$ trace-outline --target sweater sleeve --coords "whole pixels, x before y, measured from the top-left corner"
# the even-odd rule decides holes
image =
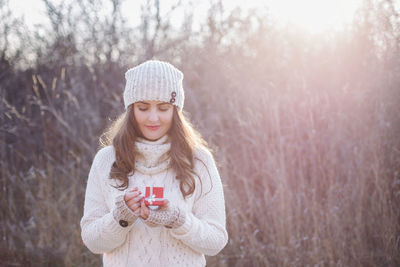
[[[228,235],[226,229],[226,223],[225,204],[222,183],[215,163],[211,153],[207,151],[202,153],[199,164],[204,166],[199,168],[198,174],[201,181],[199,188],[195,190],[200,192],[196,198],[191,212],[187,212],[185,223],[181,226],[171,230],[171,235],[180,240],[197,252],[207,255],[213,256],[220,252],[226,246],[228,239]]]
[[[127,227],[120,226],[113,215],[115,207],[111,211],[107,206],[100,184],[102,177],[97,166],[100,166],[104,152],[100,150],[94,159],[89,173],[85,196],[84,209],[84,213],[80,223],[82,240],[89,250],[98,254],[108,252],[118,247],[124,243],[128,232],[129,232],[133,225],[132,223]]]

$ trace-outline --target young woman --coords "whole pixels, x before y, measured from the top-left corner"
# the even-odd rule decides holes
[[[184,93],[182,85],[183,73],[167,62],[152,60],[143,63],[127,71],[125,75],[126,83],[124,94],[125,111],[105,135],[109,143],[98,151],[93,161],[89,174],[85,197],[84,214],[81,223],[83,243],[94,253],[103,254],[103,266],[205,266],[205,255],[215,255],[223,249],[227,242],[228,237],[225,225],[225,207],[223,189],[218,171],[212,155],[199,135],[184,118],[182,111],[184,100]],[[148,207],[153,202],[145,202],[145,187],[162,187],[164,191],[164,199],[159,207]]]

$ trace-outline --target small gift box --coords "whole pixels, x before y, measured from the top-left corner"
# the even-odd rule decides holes
[[[163,197],[164,192],[164,188],[162,187],[146,187],[145,190],[145,204],[149,206],[161,206],[163,205],[164,195]]]

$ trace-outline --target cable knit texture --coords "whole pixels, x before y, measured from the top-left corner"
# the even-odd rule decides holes
[[[179,227],[183,225],[185,221],[185,213],[181,211],[178,207],[169,207],[165,210],[150,210],[149,216],[145,221],[146,223],[152,225],[150,226],[160,225],[164,226],[168,228],[175,228]]]
[[[136,170],[144,174],[153,175],[165,171],[169,167],[170,161],[169,153],[171,144],[167,135],[165,135],[156,141],[149,141],[143,138],[139,138],[135,145],[138,152],[138,156],[136,157],[135,166]]]
[[[142,189],[147,186],[164,186],[164,197],[168,199],[170,207],[176,207],[179,218],[171,228],[161,227],[151,227],[140,217],[126,227],[121,227],[114,216],[121,208],[118,204],[118,198],[124,193],[113,187],[119,185],[118,181],[109,178],[109,173],[115,158],[114,148],[110,145],[98,151],[93,161],[89,174],[85,197],[84,214],[81,220],[82,238],[85,245],[94,253],[103,254],[103,263],[105,267],[112,266],[205,266],[205,255],[216,255],[226,245],[228,237],[225,226],[225,207],[223,190],[219,174],[212,156],[206,149],[198,148],[195,152],[195,172],[199,175],[201,182],[195,175],[196,183],[195,192],[184,200],[179,188],[179,181],[175,178],[176,174],[169,166],[169,153],[170,145],[168,136],[153,142],[142,139],[138,140],[136,147],[141,156],[137,158],[136,166],[137,170],[134,174],[129,175],[129,185],[128,190],[137,186]]]
[[[115,205],[116,207],[113,212],[113,216],[116,221],[119,222],[122,220],[126,221],[128,223],[128,227],[130,225],[138,218],[139,214],[137,214],[130,209],[126,204],[125,200],[124,199],[124,194],[123,194],[116,197]]]
[[[125,73],[126,84],[123,96],[125,108],[126,108],[131,104],[139,101],[150,100],[157,100],[170,103],[176,106],[181,110],[183,109],[184,101],[183,79],[184,77],[183,73],[171,64],[170,63],[156,60],[149,60],[129,70]]]

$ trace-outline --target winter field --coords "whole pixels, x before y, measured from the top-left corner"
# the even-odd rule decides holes
[[[109,12],[102,11],[96,1],[63,2],[44,0],[50,23],[28,31],[24,21],[15,16],[5,0],[0,0],[0,149],[1,161],[0,266],[101,266],[101,257],[90,252],[81,242],[79,222],[82,216],[86,180],[92,160],[99,147],[98,140],[102,132],[123,110],[124,73],[128,68],[151,58],[170,61],[183,71],[186,100],[184,109],[191,120],[213,149],[225,189],[229,243],[219,255],[206,259],[209,266],[400,266],[400,15],[392,1],[364,1],[351,24],[339,30],[311,33],[295,25],[278,26],[258,9],[225,11],[220,1],[212,1],[199,27],[194,27],[189,6],[179,6],[170,13],[187,10],[179,26],[171,23],[173,15],[158,16],[157,1],[150,1],[140,9],[140,23],[133,27],[126,23],[118,0],[104,1],[113,5]]]

